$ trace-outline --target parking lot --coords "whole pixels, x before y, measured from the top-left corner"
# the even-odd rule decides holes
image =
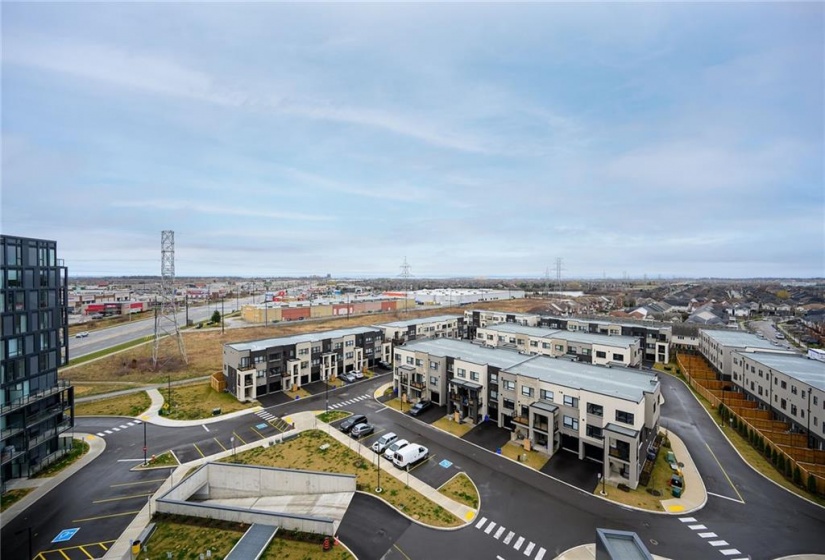
[[[257,415],[249,417],[254,419],[242,427],[237,427],[233,430],[222,428],[220,424],[214,424],[198,441],[179,446],[171,450],[180,463],[184,463],[228,451],[246,444],[265,439],[288,431],[291,427],[282,420],[265,411],[261,411]]]

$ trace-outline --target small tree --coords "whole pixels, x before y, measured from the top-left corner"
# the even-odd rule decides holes
[[[778,457],[778,461],[777,466],[779,471],[782,473],[785,471],[785,458],[784,454],[779,454]]]
[[[779,455],[776,448],[772,448],[772,462],[774,466],[778,465],[778,460]]]
[[[807,488],[810,493],[815,494],[817,493],[817,489],[816,480],[812,472],[808,474],[807,483]]]
[[[212,315],[210,319],[212,323],[219,323],[221,320],[221,315],[219,311],[215,310]]]
[[[787,461],[786,459],[785,468],[785,476],[790,479],[793,473],[793,466],[792,461],[789,457]]]
[[[794,467],[793,479],[794,483],[801,486],[802,484],[802,477],[800,469],[798,465]]]

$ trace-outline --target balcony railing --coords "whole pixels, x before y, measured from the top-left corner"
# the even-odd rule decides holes
[[[513,416],[512,419],[513,422],[516,423],[523,425],[528,426],[530,425],[530,421],[529,417],[525,416]]]
[[[425,389],[425,382],[420,382],[414,381],[410,383],[410,387],[416,388],[421,390]]]
[[[70,383],[64,380],[58,380],[57,384],[49,389],[18,398],[0,406],[0,414],[4,414],[19,409],[42,399],[60,392],[70,387]]]
[[[609,456],[615,458],[619,459],[626,462],[629,462],[629,452],[620,450],[616,448],[609,448]]]

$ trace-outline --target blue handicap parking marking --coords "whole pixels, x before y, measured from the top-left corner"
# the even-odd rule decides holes
[[[438,464],[442,467],[446,469],[452,466],[452,462],[446,459],[444,459]]]
[[[70,540],[79,530],[79,528],[73,528],[71,529],[66,529],[61,531],[51,542],[54,543],[64,542]]]
[[[260,430],[261,429],[265,429],[268,425],[269,424],[263,423],[256,425],[256,428]]]

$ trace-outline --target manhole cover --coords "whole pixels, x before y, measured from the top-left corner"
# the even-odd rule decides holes
[[[651,538],[649,542],[653,545],[657,545],[659,544],[657,540]]]

